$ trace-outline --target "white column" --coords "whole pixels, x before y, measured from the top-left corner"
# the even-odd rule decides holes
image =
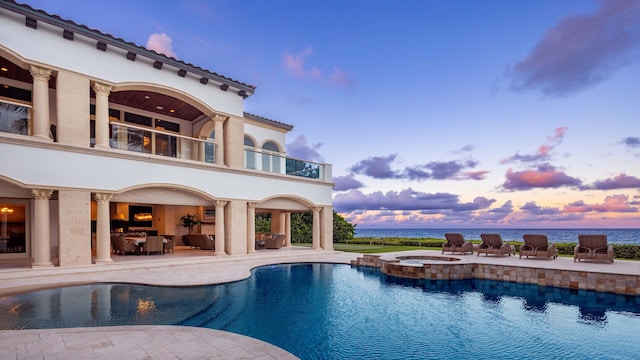
[[[111,90],[111,86],[104,85],[99,83],[95,83],[92,89],[96,92],[95,129],[96,141],[95,148],[108,149],[110,148],[109,143],[109,113],[108,98]]]
[[[96,239],[96,263],[108,263],[112,262],[110,255],[110,219],[109,202],[113,194],[101,193],[96,193],[95,198],[97,205]]]
[[[219,165],[225,165],[224,160],[224,132],[223,127],[224,121],[228,118],[218,114],[215,114],[212,118],[216,124],[214,129],[215,133],[215,144],[216,142],[215,151],[215,163]]]
[[[255,246],[256,246],[255,239],[255,208],[256,204],[251,202],[247,203],[247,254],[256,253]]]
[[[32,238],[34,263],[33,263],[32,267],[52,267],[51,256],[50,220],[49,200],[53,192],[52,190],[48,190],[32,189],[32,194],[35,200],[34,203],[34,222]]]
[[[52,141],[49,135],[49,119],[50,115],[49,110],[49,88],[48,84],[52,71],[53,70],[36,67],[32,65],[30,69],[30,72],[33,78],[32,107],[33,105],[33,137],[45,141]]]
[[[285,240],[285,247],[290,248],[291,246],[291,212],[286,212],[284,213],[285,217],[285,221],[284,225],[285,229],[284,231],[286,235]]]
[[[215,201],[215,209],[216,207],[215,218],[216,223],[215,230],[215,255],[226,255],[225,248],[225,225],[224,208],[227,202],[228,201]]]
[[[312,249],[315,250],[319,250],[320,248],[320,212],[321,208],[315,207],[317,208],[312,208],[313,215],[312,230]]]

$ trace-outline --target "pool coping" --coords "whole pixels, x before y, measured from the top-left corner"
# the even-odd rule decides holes
[[[568,258],[547,259],[539,258],[520,258],[516,255],[508,256],[491,256],[434,254],[433,250],[430,254],[422,253],[404,253],[366,254],[353,261],[352,265],[378,268],[382,273],[398,277],[419,279],[446,280],[483,279],[549,286],[579,290],[586,290],[636,296],[640,295],[640,262],[633,261],[617,260],[612,264],[601,262],[582,261],[576,262]],[[458,261],[433,262],[422,264],[408,264],[400,261],[400,257],[415,257],[452,258]]]

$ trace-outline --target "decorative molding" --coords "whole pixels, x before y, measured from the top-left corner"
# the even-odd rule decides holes
[[[160,70],[162,69],[163,65],[164,64],[160,61],[155,61],[153,65],[154,68]]]
[[[221,90],[223,91],[227,91],[229,87],[227,84],[222,84],[220,87]]]
[[[96,82],[97,83],[94,83],[93,89],[96,94],[96,95],[100,95],[108,97],[110,94],[112,87],[110,86],[101,84]]]
[[[101,203],[109,203],[113,195],[114,194],[108,193],[95,193],[94,199],[95,197],[96,202]]]
[[[53,194],[53,190],[36,189],[32,189],[32,194],[35,200],[48,200],[50,199],[52,194]]]
[[[100,50],[101,51],[106,51],[107,45],[108,44],[99,41],[99,42],[96,43],[96,49]]]
[[[206,85],[208,83],[209,79],[204,77],[203,76],[200,80],[200,83],[204,85]]]
[[[63,31],[63,38],[68,40],[73,41],[74,39],[74,33],[72,31],[65,29]]]
[[[181,70],[178,70],[178,76],[183,77],[185,77],[187,73],[187,71],[183,69],[179,69]]]
[[[40,80],[38,81],[48,82],[51,76],[52,72],[52,70],[38,67],[31,65],[30,70],[30,72],[34,80]]]
[[[135,61],[136,59],[137,54],[136,56],[136,54],[130,51],[128,53],[127,51],[126,58],[131,61]]]
[[[33,18],[27,16],[25,19],[25,26],[29,27],[30,28],[37,29],[37,20]]]

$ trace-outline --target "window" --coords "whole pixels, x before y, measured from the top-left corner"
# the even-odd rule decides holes
[[[15,104],[0,102],[0,131],[9,133],[25,135],[29,135],[29,108]]]
[[[256,169],[256,152],[252,149],[245,149],[248,148],[252,148],[256,147],[253,141],[249,136],[245,135],[244,137],[245,155],[245,167],[249,169]]]
[[[155,154],[164,156],[173,157],[177,157],[177,137],[166,134],[155,134]],[[175,123],[161,120],[156,120],[156,129],[164,131],[169,131],[179,133],[180,125]]]
[[[0,200],[0,253],[26,253],[26,206],[22,204],[9,203],[5,203]]]
[[[133,129],[129,128],[127,132],[127,150],[132,151],[146,153],[152,153],[151,132],[138,129]],[[136,114],[125,112],[124,116],[125,122],[131,123],[144,126],[151,127],[152,123],[152,118]]]
[[[262,169],[265,171],[269,171],[277,173],[281,172],[280,171],[280,157],[276,155],[265,152],[263,152],[262,157]],[[263,145],[262,149],[271,152],[277,153],[280,151],[277,145],[273,141],[268,141]]]

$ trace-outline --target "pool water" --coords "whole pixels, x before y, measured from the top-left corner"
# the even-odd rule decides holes
[[[117,284],[102,284],[66,287],[0,297],[0,329],[7,329],[156,324],[198,326],[234,332],[260,339],[281,347],[303,359],[481,359],[552,359],[636,359],[640,349],[640,297],[626,296],[484,280],[434,281],[400,279],[383,275],[376,269],[327,264],[289,264],[255,268],[250,279],[226,284],[191,287],[163,287]]]

